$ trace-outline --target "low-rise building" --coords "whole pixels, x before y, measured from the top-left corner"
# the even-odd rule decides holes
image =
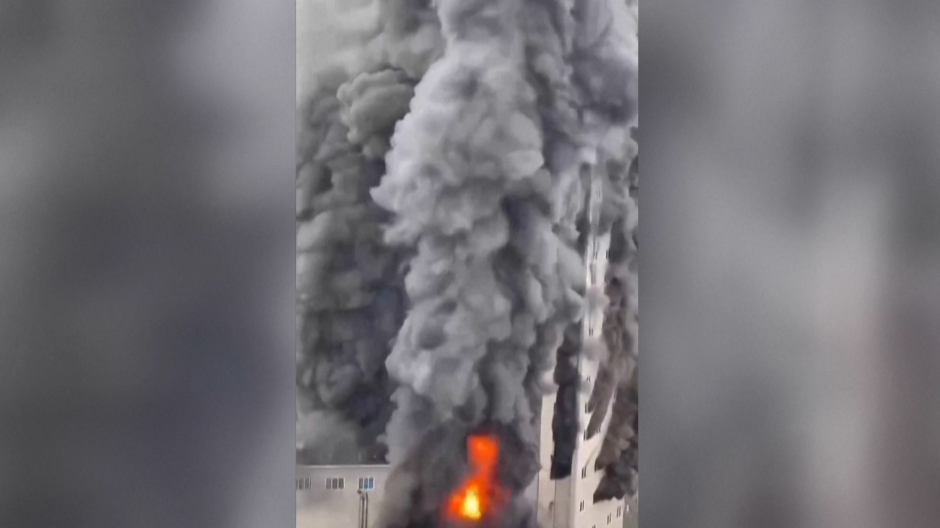
[[[375,526],[375,519],[390,470],[388,465],[370,465],[368,466],[298,466],[296,474],[297,528],[370,528]]]

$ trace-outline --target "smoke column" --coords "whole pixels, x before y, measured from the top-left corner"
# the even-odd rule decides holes
[[[388,173],[373,195],[378,203],[397,214],[387,234],[388,242],[418,249],[405,283],[412,306],[386,366],[402,386],[396,393],[398,408],[389,433],[393,460],[432,426],[456,418],[475,424],[492,417],[505,423],[531,424],[531,406],[522,390],[534,358],[541,359],[558,346],[560,325],[551,322],[574,320],[580,313],[580,293],[575,289],[584,272],[577,252],[552,229],[579,207],[578,199],[559,202],[555,189],[568,182],[578,197],[577,173],[553,174],[545,169],[544,144],[536,91],[526,77],[525,39],[518,26],[521,1],[443,1],[437,6],[447,40],[445,56],[431,67],[417,88],[410,112],[397,127],[388,159]]]
[[[381,438],[393,409],[391,398],[393,386],[384,365],[391,343],[403,322],[406,305],[403,278],[404,253],[384,244],[381,226],[389,215],[372,201],[369,192],[386,172],[384,159],[395,123],[407,113],[415,83],[441,51],[438,18],[426,5],[404,0],[384,0],[374,5],[378,23],[370,30],[361,30],[350,39],[365,38],[355,53],[346,53],[347,64],[333,64],[317,72],[315,83],[300,110],[298,140],[297,214],[298,222],[298,313],[300,334],[298,356],[298,442],[300,463],[329,464],[384,461],[385,455]],[[355,439],[359,449],[350,449],[349,438]]]
[[[609,356],[601,368],[588,406],[593,413],[588,429],[589,437],[597,434],[612,398],[611,418],[594,468],[605,470],[594,496],[594,502],[616,498],[635,497],[638,485],[638,381],[637,358],[638,332],[637,225],[638,158],[634,157],[629,172],[620,170],[621,164],[607,165],[615,170],[609,171],[607,181],[613,184],[605,188],[605,206],[602,216],[609,213],[611,222],[609,264],[606,280],[606,292],[608,299],[603,328],[603,336]],[[629,181],[622,185],[618,180],[620,174],[629,175]]]
[[[611,138],[624,138],[637,119],[636,19],[620,0],[437,0],[387,0],[376,3],[381,22],[351,63],[322,71],[302,112],[298,169],[298,283],[301,336],[298,358],[299,413],[307,418],[328,417],[336,431],[355,431],[361,448],[359,459],[379,460],[385,456],[394,466],[381,522],[387,527],[433,526],[432,510],[443,503],[436,490],[449,489],[459,482],[466,435],[481,428],[495,431],[510,455],[500,459],[500,481],[517,496],[537,473],[537,418],[553,372],[561,402],[577,398],[577,356],[583,352],[577,330],[585,301],[584,242],[599,220],[586,218],[587,190],[603,181]],[[577,404],[556,409],[556,465],[569,468],[579,426]],[[500,526],[521,526],[531,521],[524,504],[511,503]],[[308,438],[323,438],[314,424]]]
[[[615,16],[606,2],[559,3],[511,0],[441,0],[436,4],[446,45],[443,57],[432,65],[416,88],[408,115],[396,126],[382,184],[371,193],[377,203],[395,214],[385,240],[416,250],[405,283],[411,307],[386,364],[392,378],[400,384],[394,396],[397,408],[388,429],[391,462],[406,468],[409,450],[417,445],[440,428],[464,430],[492,421],[510,425],[516,437],[532,447],[527,453],[535,461],[536,412],[545,389],[539,382],[549,370],[566,328],[579,318],[583,308],[585,271],[579,249],[578,220],[584,206],[585,182],[597,161],[597,148],[614,125],[627,126],[635,116],[635,57],[614,27]],[[413,489],[446,487],[451,483],[418,481]],[[522,482],[534,478],[534,468],[522,464]],[[409,526],[407,521],[386,516],[387,526]],[[398,517],[415,516],[398,507]]]

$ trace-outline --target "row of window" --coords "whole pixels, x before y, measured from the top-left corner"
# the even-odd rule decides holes
[[[334,477],[325,479],[325,490],[345,490],[345,479],[341,477],[337,478]],[[373,477],[363,477],[358,479],[358,490],[373,490],[375,482]],[[297,479],[297,490],[306,490],[311,489],[312,482],[310,478]]]
[[[622,507],[618,506],[616,513],[616,517],[618,518],[622,517]],[[608,514],[607,519],[607,525],[611,524],[612,520],[612,514]],[[583,512],[585,507],[584,501],[580,501],[580,511]],[[592,525],[592,528],[596,528],[596,525]]]

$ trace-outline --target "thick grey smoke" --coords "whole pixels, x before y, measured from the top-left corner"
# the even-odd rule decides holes
[[[338,69],[321,77],[321,84],[307,112],[309,128],[305,131],[298,168],[298,296],[301,334],[298,361],[299,405],[301,414],[315,409],[335,411],[341,418],[361,431],[360,446],[371,446],[382,431],[382,422],[391,410],[387,402],[391,393],[383,363],[388,343],[400,324],[403,305],[396,255],[382,246],[380,225],[385,214],[368,200],[368,189],[378,181],[383,171],[381,160],[374,159],[382,147],[381,140],[373,141],[371,132],[381,128],[395,111],[395,99],[409,86],[393,75],[372,75],[349,79]],[[362,110],[378,92],[385,95],[384,113],[370,121],[359,121]],[[381,454],[368,453],[370,460]],[[352,459],[332,462],[356,462]]]
[[[314,411],[303,415],[298,419],[296,427],[298,438],[305,439],[298,447],[300,457],[305,464],[316,465],[331,465],[339,461],[355,461],[359,459],[357,430],[335,413],[320,411]]]
[[[298,357],[299,412],[302,418],[313,411],[338,425],[328,431],[357,431],[359,454],[330,449],[343,435],[308,434],[310,428],[298,428],[301,462],[378,462],[385,458],[380,439],[392,410],[392,387],[384,364],[391,342],[403,322],[406,303],[403,288],[403,254],[384,243],[380,225],[388,220],[388,214],[374,203],[369,194],[385,172],[384,159],[395,124],[407,112],[415,84],[440,49],[436,19],[426,5],[398,0],[386,0],[378,3],[379,22],[350,64],[336,64],[319,70],[299,118],[297,214],[298,220],[298,294],[300,335]]]
[[[528,68],[532,46],[545,37],[520,23],[543,7],[505,0],[468,2],[440,1],[437,7],[447,44],[444,56],[432,65],[417,87],[409,114],[398,125],[388,159],[388,173],[373,194],[377,202],[396,214],[387,236],[388,242],[417,249],[405,284],[412,305],[387,364],[390,373],[401,385],[395,396],[398,408],[388,433],[393,461],[398,460],[431,428],[453,420],[473,425],[492,420],[515,425],[521,438],[534,442],[534,408],[542,393],[541,374],[550,369],[562,329],[580,315],[583,289],[583,263],[574,246],[577,234],[572,225],[580,207],[581,188],[576,148],[549,150],[555,159],[546,159],[545,125],[540,106],[550,104],[531,82]],[[545,68],[551,68],[551,50],[546,50]]]
[[[636,23],[624,5],[607,0],[438,0],[388,0],[377,3],[382,21],[352,65],[322,71],[303,114],[298,179],[298,279],[303,331],[298,366],[302,413],[325,412],[357,428],[362,448],[385,443],[403,493],[391,493],[382,519],[385,526],[416,526],[413,495],[402,490],[451,489],[460,475],[414,469],[416,453],[441,453],[441,460],[458,455],[454,443],[478,426],[501,427],[502,439],[523,446],[504,477],[523,488],[535,476],[538,415],[548,375],[554,371],[559,393],[576,399],[556,413],[556,440],[564,436],[557,460],[570,459],[578,429],[576,397],[578,378],[565,375],[583,349],[576,328],[585,300],[584,242],[593,223],[585,214],[589,190],[601,173],[602,144],[636,124]]]
[[[627,204],[624,198],[616,198],[624,194],[623,163],[635,155],[635,145],[631,147],[627,130],[637,123],[636,56],[637,9],[623,9],[624,5],[617,2],[575,2],[572,16],[577,27],[571,55],[572,81],[579,95],[581,122],[589,127],[591,123],[608,124],[597,131],[593,162],[583,167],[593,186],[602,188],[603,204],[591,217],[581,217],[579,227],[581,237],[579,248],[584,255],[588,233],[598,235],[608,231],[614,218],[620,217]],[[557,357],[557,366],[554,377],[558,390],[552,427],[555,447],[552,457],[551,476],[556,479],[570,476],[573,456],[580,428],[577,398],[581,383],[577,368],[577,360],[587,344],[581,343],[580,328],[571,327]]]
[[[613,155],[606,165],[604,202],[601,217],[601,228],[610,233],[610,244],[606,282],[607,305],[603,325],[603,337],[608,353],[607,359],[601,366],[589,403],[589,410],[593,413],[587,431],[589,438],[600,432],[609,407],[610,420],[599,456],[595,462],[595,467],[605,472],[594,496],[595,501],[634,496],[637,492],[638,464],[638,382],[637,359],[638,331],[638,285],[637,250],[638,204],[638,160],[635,141],[630,140],[622,147],[615,148],[612,153],[622,152],[621,156]]]

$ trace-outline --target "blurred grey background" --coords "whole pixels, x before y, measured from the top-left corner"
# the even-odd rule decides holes
[[[294,516],[294,48],[294,5],[293,1],[207,0],[0,0],[0,527],[292,527]]]
[[[928,1],[658,2],[641,5],[643,216],[642,460],[645,527],[936,527],[940,513],[940,190],[940,4]],[[285,527],[294,522],[294,217],[295,4],[281,1],[0,0],[0,526]]]
[[[640,5],[643,202],[641,274],[643,291],[641,454],[644,527],[773,527],[855,528],[940,526],[940,103],[940,2],[809,1],[783,2],[726,0],[692,3],[663,0]]]

